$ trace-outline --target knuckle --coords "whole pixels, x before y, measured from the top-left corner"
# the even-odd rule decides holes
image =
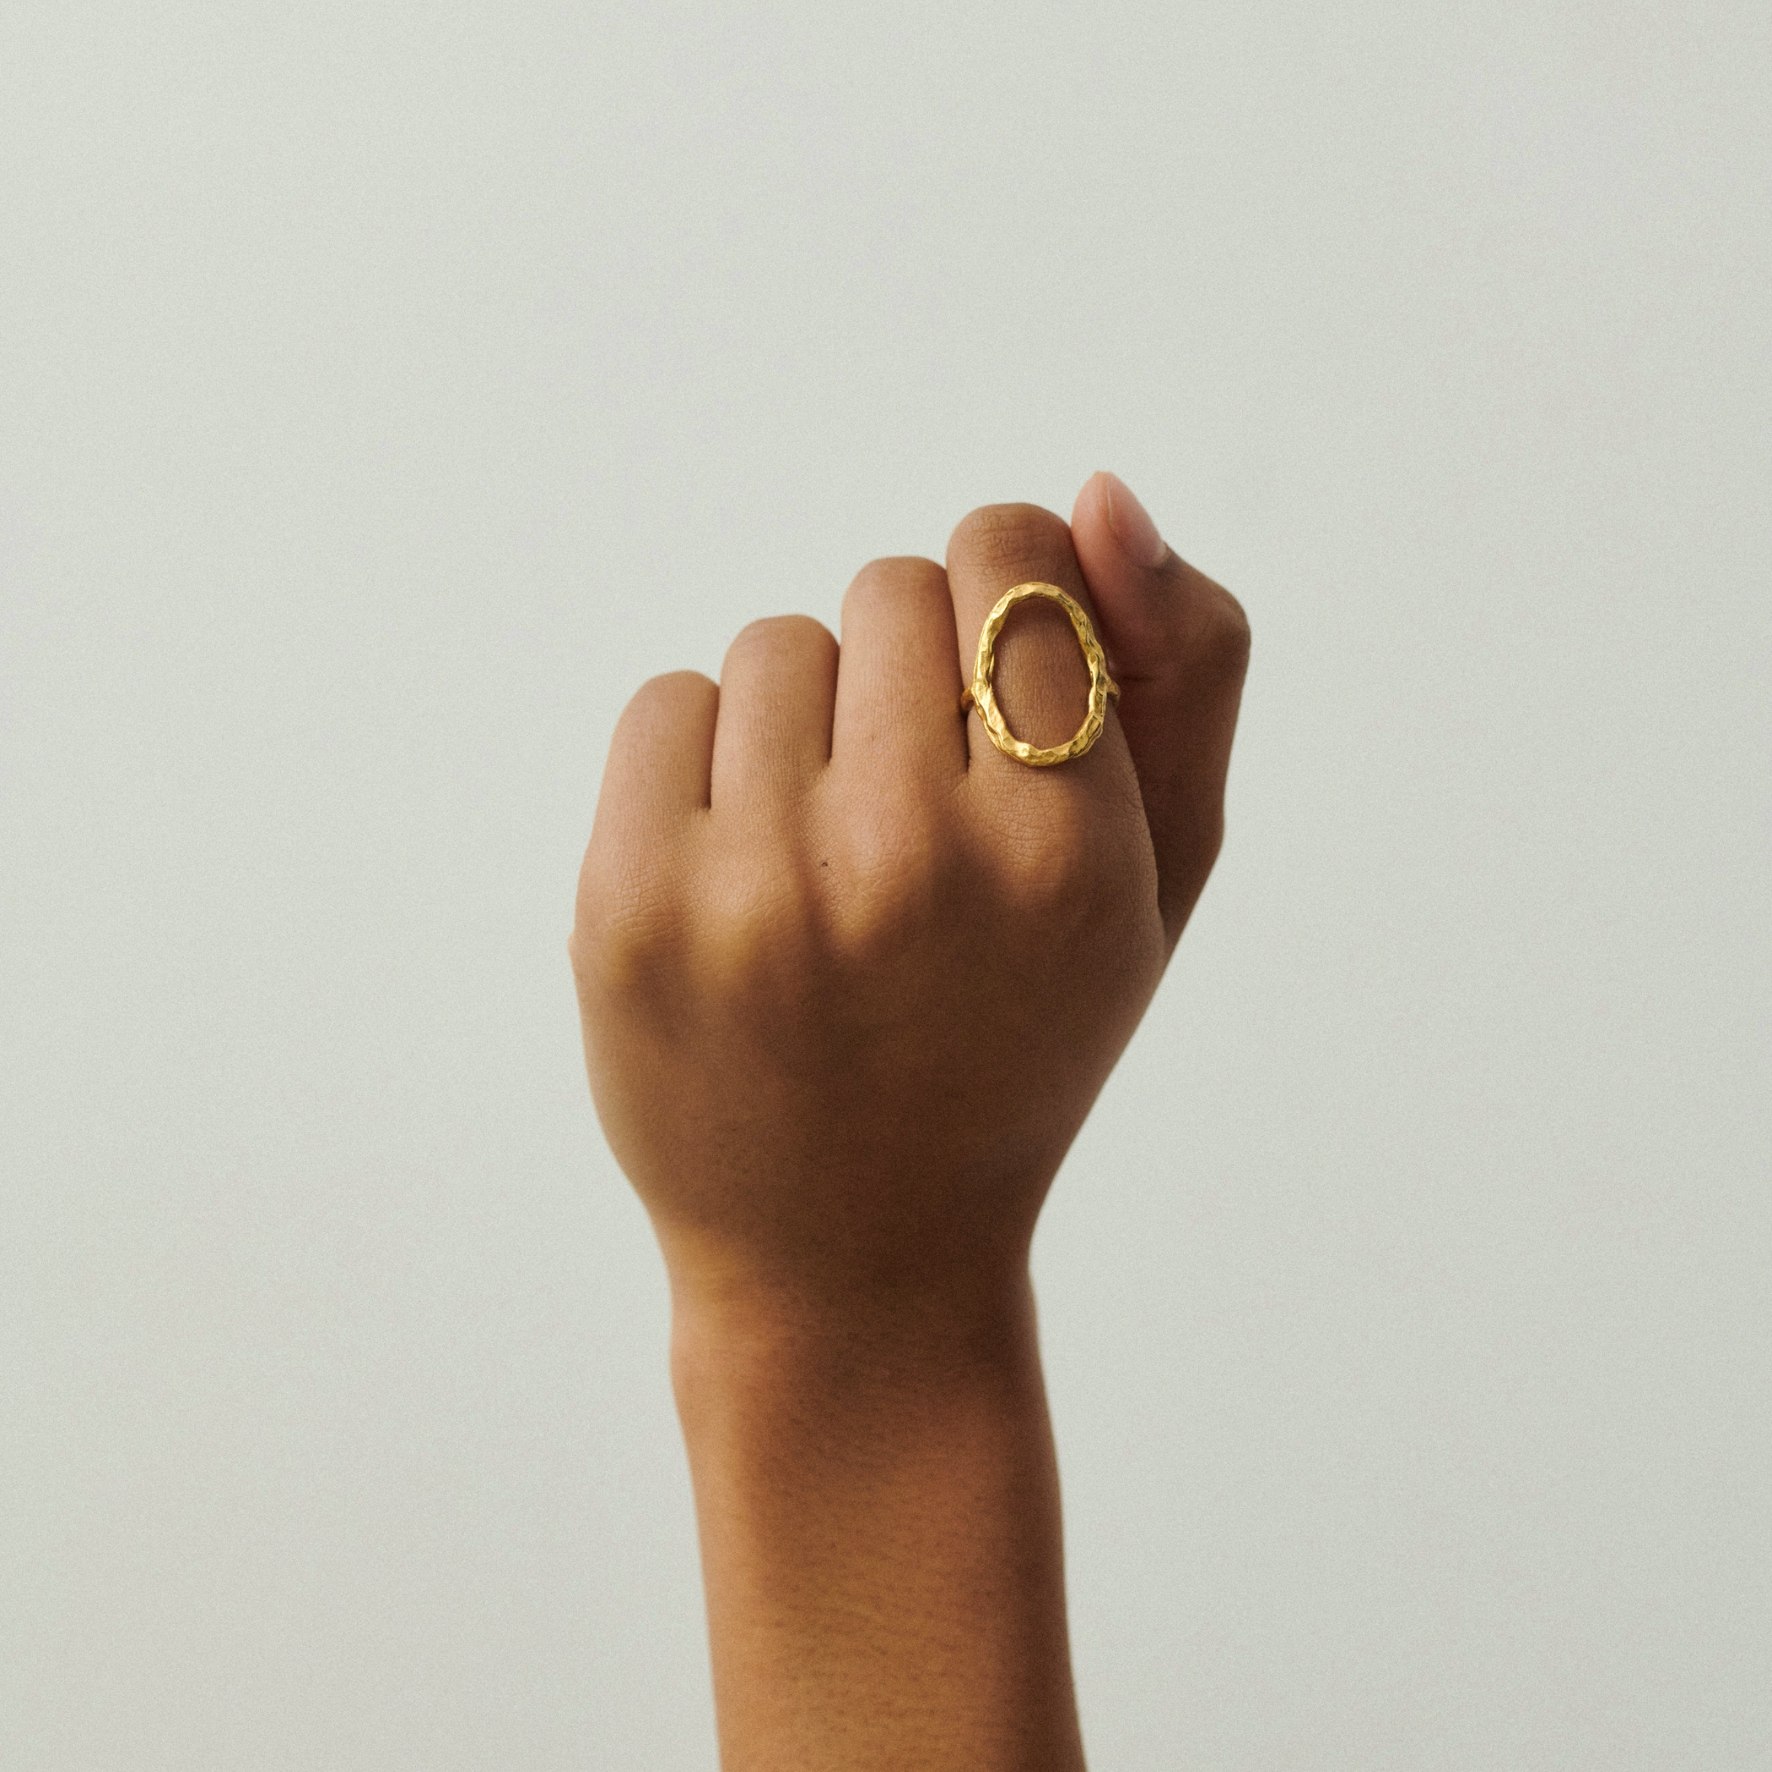
[[[713,974],[728,993],[741,997],[775,990],[802,971],[810,945],[807,939],[809,918],[808,895],[798,870],[781,865],[780,859],[761,854],[736,858],[703,881],[705,900],[700,909],[701,936]]]
[[[1180,827],[1180,835],[1187,852],[1194,858],[1202,873],[1209,872],[1222,850],[1225,839],[1226,823],[1224,799],[1221,792],[1205,797],[1194,805]]]
[[[917,933],[940,920],[956,889],[957,859],[937,811],[912,795],[877,797],[855,816],[846,836],[842,890],[834,908],[833,935],[839,948],[853,957],[872,958],[906,947]]]
[[[835,646],[834,638],[821,622],[805,614],[782,614],[753,619],[739,630],[728,647],[726,660],[795,656]]]
[[[1006,817],[998,828],[996,887],[1018,916],[1044,919],[1048,913],[1074,901],[1091,887],[1098,845],[1094,840],[1094,817],[1082,798],[1069,794],[1041,795],[1039,805],[1024,809],[1027,815]]]
[[[579,877],[573,926],[567,949],[580,988],[617,996],[644,994],[673,959],[680,944],[681,923],[665,869],[640,865],[633,856],[593,844],[587,852]]]
[[[1016,569],[1031,557],[1046,557],[1071,544],[1068,526],[1056,513],[1031,503],[1003,503],[977,507],[966,515],[955,528],[949,542],[949,558],[962,557],[983,570]]]
[[[945,570],[936,562],[922,556],[884,556],[868,561],[855,575],[845,594],[842,613],[846,620],[859,611],[893,604],[937,589],[945,600],[948,595]]]
[[[1225,820],[1221,802],[1199,807],[1184,815],[1171,831],[1165,854],[1165,867],[1160,892],[1168,911],[1185,919],[1213,871],[1225,842]]]
[[[1231,593],[1216,585],[1205,615],[1203,646],[1207,656],[1228,674],[1239,677],[1246,671],[1250,656],[1252,639],[1250,622],[1242,605]]]
[[[685,669],[666,672],[645,680],[630,698],[623,710],[618,724],[623,727],[641,726],[649,728],[670,723],[685,714],[698,709],[718,691],[713,681],[700,672]]]
[[[1036,938],[1042,950],[1055,955],[1101,952],[1105,932],[1121,931],[1129,944],[1125,958],[1131,960],[1140,949],[1141,905],[1156,900],[1156,866],[1140,811],[1114,807],[1093,794],[1067,792],[1040,796],[1040,802],[1000,818],[990,838],[991,855],[984,863],[999,913]]]

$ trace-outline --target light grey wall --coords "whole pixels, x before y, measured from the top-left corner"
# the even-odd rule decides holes
[[[1742,1768],[1772,1765],[1768,819],[1769,23],[1763,5],[1282,3],[856,7],[7,0],[0,23],[0,1753],[10,1772],[413,1772],[713,1764],[688,1493],[663,1374],[664,1297],[643,1219],[603,1150],[583,1090],[563,936],[609,724],[644,674],[716,661],[746,617],[791,608],[833,619],[848,576],[875,553],[933,552],[969,505],[1013,496],[1060,508],[1098,465],[1124,473],[1180,548],[1241,594],[1258,634],[1224,860],[1157,1006],[1072,1156],[1038,1253],[1065,1473],[1079,1676],[1095,1766],[1254,1772]]]

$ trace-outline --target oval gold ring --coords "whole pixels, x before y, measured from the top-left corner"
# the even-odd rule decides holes
[[[1007,590],[992,608],[980,632],[972,680],[959,702],[962,713],[975,704],[990,738],[999,751],[1017,761],[1035,767],[1050,767],[1081,757],[1093,747],[1104,729],[1108,700],[1119,695],[1087,612],[1069,593],[1054,584],[1026,581]],[[1011,610],[1020,602],[1037,596],[1057,603],[1069,618],[1091,676],[1085,720],[1067,743],[1040,748],[1016,737],[1008,726],[994,695],[995,644]]]

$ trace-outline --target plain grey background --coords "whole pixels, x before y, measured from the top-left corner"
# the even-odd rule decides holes
[[[1223,861],[1156,1006],[1071,1156],[1037,1253],[1064,1475],[1078,1676],[1094,1766],[1238,1771],[1772,1767],[1772,1205],[1768,1205],[1769,349],[1772,28],[1763,5],[1306,3],[908,6],[10,0],[0,15],[0,1326],[0,1760],[13,1772],[375,1772],[713,1765],[692,1514],[664,1372],[665,1296],[644,1220],[603,1148],[585,1093],[563,938],[609,726],[644,675],[717,660],[749,616],[797,608],[832,620],[852,572],[876,553],[933,553],[970,505],[1023,497],[1063,510],[1098,465],[1123,473],[1179,548],[1241,595],[1257,633]]]

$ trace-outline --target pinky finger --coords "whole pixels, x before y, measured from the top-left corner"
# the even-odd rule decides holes
[[[719,693],[716,683],[698,673],[683,670],[652,678],[636,692],[617,721],[604,770],[591,837],[580,869],[569,954],[580,983],[619,974],[634,956],[633,937],[667,900],[668,865],[698,812],[708,806],[713,740]]]
[[[694,671],[674,671],[650,679],[635,693],[617,721],[605,767],[596,816],[600,827],[608,817],[626,825],[632,820],[645,824],[680,820],[709,805],[713,744],[720,689],[709,677]]]
[[[712,755],[719,691],[714,681],[695,671],[677,671],[649,679],[633,696],[617,721],[605,765],[591,837],[579,882],[579,922],[601,902],[640,883],[709,801]]]

